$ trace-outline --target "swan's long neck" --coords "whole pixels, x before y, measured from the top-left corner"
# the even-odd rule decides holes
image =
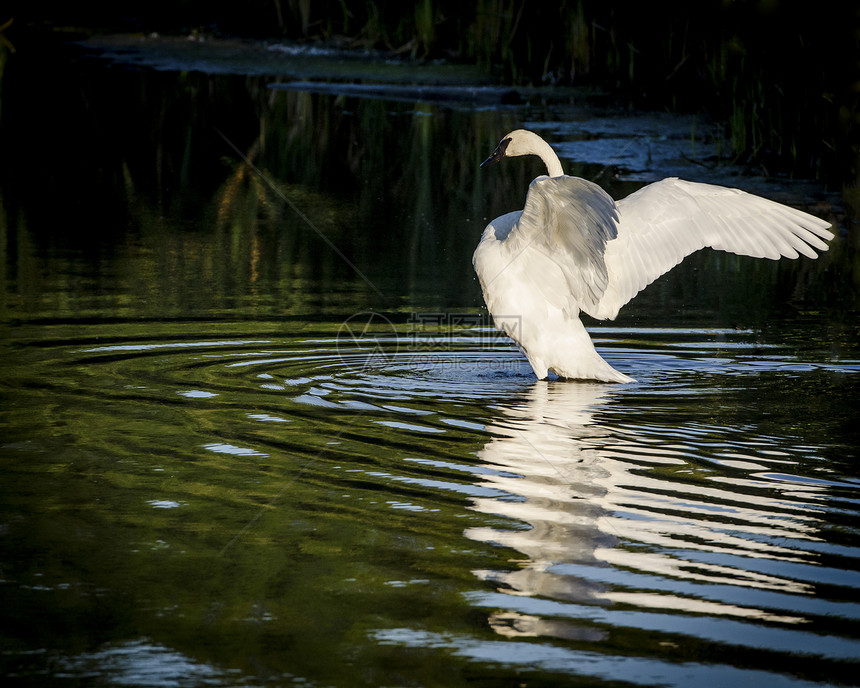
[[[531,142],[534,154],[539,156],[546,166],[550,177],[556,177],[564,175],[564,172],[560,160],[554,151],[548,143],[538,136],[535,136]]]

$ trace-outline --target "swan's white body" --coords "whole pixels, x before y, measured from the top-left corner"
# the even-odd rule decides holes
[[[827,248],[825,241],[831,239],[830,224],[807,213],[734,189],[670,178],[653,183],[617,203],[595,183],[564,175],[560,160],[545,141],[532,132],[517,130],[507,135],[484,164],[515,155],[539,155],[546,164],[550,175],[537,177],[530,185],[524,209],[498,217],[486,227],[472,260],[495,326],[515,340],[528,359],[537,377],[543,380],[551,371],[563,378],[623,382],[634,381],[610,366],[597,352],[579,317],[580,310],[598,319],[615,319],[619,309],[649,284],[696,250],[707,247],[759,258],[797,258],[800,253],[812,259]]]

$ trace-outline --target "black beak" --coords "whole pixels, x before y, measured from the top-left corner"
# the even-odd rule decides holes
[[[505,155],[505,152],[511,140],[510,138],[504,138],[498,145],[489,157],[480,164],[480,168],[490,164],[494,164],[500,162]]]

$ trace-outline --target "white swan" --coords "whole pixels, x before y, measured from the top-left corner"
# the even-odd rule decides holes
[[[516,130],[506,135],[481,167],[509,156],[538,155],[546,165],[550,176],[540,176],[531,182],[523,210],[505,214],[487,224],[472,260],[496,328],[505,331],[525,353],[538,379],[546,378],[550,370],[562,378],[632,383],[633,379],[614,369],[598,354],[579,317],[580,310],[598,319],[614,319],[620,308],[645,287],[696,250],[707,247],[759,258],[797,258],[800,253],[812,259],[827,248],[825,241],[833,238],[829,223],[801,211],[734,189],[670,178],[649,185],[617,203],[597,185],[581,178],[565,176],[557,155],[543,139],[528,130]]]

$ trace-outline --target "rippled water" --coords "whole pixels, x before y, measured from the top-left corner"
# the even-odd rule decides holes
[[[756,343],[753,333],[710,329],[598,330],[598,338],[611,363],[641,379],[633,386],[535,382],[520,352],[482,328],[414,334],[407,325],[376,327],[345,341],[341,327],[324,323],[298,335],[279,325],[263,336],[202,323],[197,337],[160,334],[129,338],[111,333],[127,326],[82,325],[73,339],[65,327],[40,326],[39,339],[5,349],[17,364],[10,439],[4,446],[5,597],[17,624],[35,613],[41,622],[4,652],[15,674],[91,676],[128,685],[239,684],[305,678],[317,684],[385,684],[398,680],[459,683],[522,675],[538,682],[554,675],[661,685],[721,684],[761,674],[766,685],[804,685],[804,679],[851,682],[860,619],[855,429],[848,431],[860,362],[799,355],[789,347]]]
[[[440,202],[438,162],[476,149],[461,175],[471,178],[481,141],[531,111],[453,111],[269,92],[255,83],[107,72],[87,63],[81,73],[146,92],[189,92],[210,94],[187,111],[189,139],[153,124],[160,151],[147,157],[135,131],[122,140],[120,173],[96,175],[98,192],[65,175],[78,203],[45,208],[7,174],[3,189],[4,264],[0,356],[3,434],[0,449],[0,666],[6,679],[34,685],[368,685],[852,685],[860,656],[860,558],[857,400],[860,358],[852,312],[833,307],[840,284],[840,249],[819,263],[773,264],[699,255],[649,289],[616,324],[591,327],[597,346],[614,367],[638,379],[632,386],[538,382],[518,349],[487,327],[468,259],[489,206],[520,191],[525,172],[512,171],[496,191],[450,186]],[[222,88],[259,106],[268,139],[254,139],[248,152],[361,270],[361,278],[237,164],[179,163]],[[426,141],[432,157],[391,168],[392,150],[367,148],[343,169],[327,136],[355,142],[376,125],[382,112],[391,140]],[[308,138],[288,136],[310,125],[324,154],[296,166]],[[99,167],[110,168],[115,141],[95,138]],[[90,216],[75,239],[55,220]],[[454,125],[470,132],[451,149],[445,142]],[[66,162],[42,158],[43,167],[58,176]],[[280,114],[296,129],[271,130]]]

